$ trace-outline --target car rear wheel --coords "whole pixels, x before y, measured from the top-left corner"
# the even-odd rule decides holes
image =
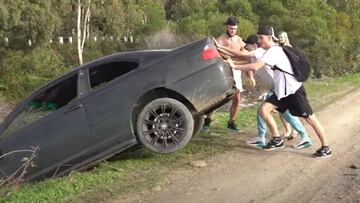
[[[152,101],[143,107],[137,119],[137,136],[139,140],[144,146],[152,151],[159,153],[168,153],[173,152],[182,148],[189,142],[193,134],[194,122],[192,115],[188,108],[180,102],[171,98],[160,98]]]

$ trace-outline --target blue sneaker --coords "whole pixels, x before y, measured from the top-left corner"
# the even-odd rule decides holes
[[[252,139],[247,141],[247,144],[250,146],[254,147],[258,147],[262,148],[262,147],[266,146],[266,144],[265,139],[263,139],[259,137],[256,137]]]
[[[297,144],[293,145],[293,148],[297,149],[301,149],[311,147],[313,145],[311,141],[307,139],[303,139]]]

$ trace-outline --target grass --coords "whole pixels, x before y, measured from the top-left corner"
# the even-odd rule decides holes
[[[360,87],[360,74],[358,73],[356,74],[348,75],[340,77],[334,79],[328,78],[327,79],[310,81],[305,84],[306,91],[308,95],[309,100],[312,106],[315,110],[319,110],[329,104],[340,98],[345,95]]]
[[[211,133],[207,132],[203,132],[192,140],[189,145],[182,150],[171,154],[163,155],[155,154],[143,149],[125,152],[120,155],[98,165],[93,169],[83,172],[74,172],[65,177],[25,185],[19,188],[11,187],[0,188],[0,202],[12,202],[16,203],[21,202],[33,203],[50,202],[104,202],[120,196],[125,196],[129,194],[135,194],[145,189],[150,189],[157,185],[161,186],[167,184],[169,174],[185,169],[193,170],[188,164],[193,160],[206,160],[217,154],[226,152],[234,149],[234,145],[227,134],[225,127],[228,117],[228,112],[217,112],[214,116],[214,121],[211,127]],[[315,110],[319,109],[339,98],[360,87],[360,74],[355,74],[332,79],[326,79],[319,81],[310,81],[306,83],[306,87],[309,99]],[[244,131],[255,133],[255,125],[256,107],[242,110],[237,118],[237,122]]]

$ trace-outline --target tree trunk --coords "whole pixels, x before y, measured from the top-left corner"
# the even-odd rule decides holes
[[[83,59],[82,54],[83,56],[83,51],[81,46],[82,42],[81,37],[81,14],[82,16],[81,11],[81,0],[78,0],[78,8],[77,25],[77,45],[78,49],[79,63],[81,67],[83,64]]]
[[[78,49],[79,63],[81,67],[83,64],[83,52],[86,39],[89,37],[89,30],[90,14],[90,10],[91,0],[88,0],[88,4],[85,15],[84,17],[83,15],[81,3],[81,0],[78,0],[78,7],[77,26],[77,45]],[[81,26],[81,20],[84,19],[83,24],[83,26]]]

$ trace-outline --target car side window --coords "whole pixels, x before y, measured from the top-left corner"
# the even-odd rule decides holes
[[[91,88],[94,89],[99,87],[115,79],[116,78],[121,76],[137,68],[138,67],[138,63],[129,61],[119,61],[121,62],[116,62],[104,64],[94,67],[89,69],[90,81]]]
[[[77,79],[78,73],[67,78],[56,84],[51,86],[32,96],[32,99],[28,100],[22,107],[22,108],[15,117],[5,131],[3,135],[4,137],[9,135],[16,131],[21,129],[26,126],[34,122],[47,116],[58,109],[68,104],[69,102],[77,97]]]

